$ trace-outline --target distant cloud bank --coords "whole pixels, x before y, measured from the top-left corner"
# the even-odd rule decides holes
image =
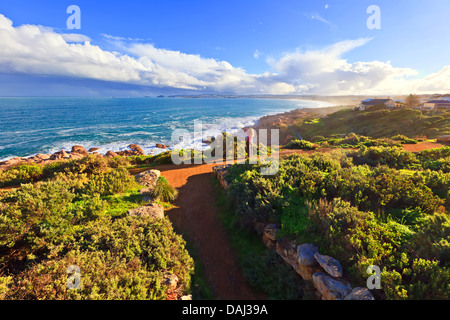
[[[115,45],[117,51],[107,51],[94,44],[88,36],[77,34],[61,34],[48,27],[33,25],[14,26],[11,20],[0,14],[0,73],[5,74],[40,75],[94,80],[153,88],[166,88],[195,91],[199,93],[208,92],[244,94],[321,94],[325,95],[418,93],[433,92],[449,92],[448,84],[450,79],[450,66],[444,67],[438,72],[417,80],[418,71],[411,69],[392,66],[390,62],[374,61],[347,61],[343,56],[354,49],[365,45],[372,40],[367,38],[342,41],[321,49],[287,52],[279,59],[267,58],[268,68],[272,69],[262,74],[249,74],[244,68],[232,66],[229,62],[156,47],[139,39],[128,39],[106,35],[102,36]],[[257,50],[253,53],[255,59],[261,59],[262,53]]]

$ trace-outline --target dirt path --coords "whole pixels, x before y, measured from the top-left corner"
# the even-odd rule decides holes
[[[238,264],[236,255],[231,246],[230,241],[218,215],[215,200],[215,191],[211,181],[212,177],[212,167],[215,165],[208,164],[204,165],[166,165],[155,168],[161,171],[161,175],[167,179],[170,184],[178,189],[179,195],[174,208],[168,211],[168,215],[176,230],[184,235],[186,240],[192,244],[202,265],[206,279],[214,293],[214,299],[225,300],[260,300],[266,298],[261,294],[255,292],[248,284],[244,277]]]

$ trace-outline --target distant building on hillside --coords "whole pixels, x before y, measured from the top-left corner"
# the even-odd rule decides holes
[[[446,99],[441,99],[437,100],[433,100],[425,102],[423,106],[424,109],[450,109],[450,101]]]
[[[368,99],[361,101],[361,102],[359,106],[359,110],[363,111],[367,109],[368,108],[378,105],[382,105],[383,104],[388,108],[395,108],[397,104],[396,103],[394,100],[390,99]]]

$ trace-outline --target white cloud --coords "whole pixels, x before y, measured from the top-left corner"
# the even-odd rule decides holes
[[[410,79],[411,76],[417,76],[417,71],[409,68],[400,68],[393,66],[391,62],[373,61],[358,61],[352,62],[345,59],[345,54],[372,41],[370,38],[342,41],[321,49],[307,50],[298,50],[286,53],[279,59],[268,58],[266,62],[271,66],[273,71],[260,74],[249,74],[244,69],[233,66],[227,62],[172,50],[162,49],[135,39],[103,35],[107,39],[113,43],[118,52],[105,50],[96,45],[91,44],[89,37],[79,34],[60,34],[44,26],[26,25],[14,27],[12,21],[0,14],[0,73],[46,75],[97,80],[151,87],[184,89],[242,94],[264,93],[277,94],[388,94],[416,92],[441,92],[450,91],[450,65],[441,70],[422,79]],[[258,59],[262,54],[259,50],[255,50],[253,58]]]
[[[257,49],[256,49],[253,54],[253,56],[255,59],[259,59],[262,53]]]
[[[327,20],[318,14],[313,14],[311,17],[312,20],[317,20],[322,22],[326,24],[331,24],[331,22]]]

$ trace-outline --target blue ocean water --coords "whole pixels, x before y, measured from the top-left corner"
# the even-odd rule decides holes
[[[142,98],[42,98],[28,97],[26,98],[0,98],[0,160],[5,160],[16,156],[27,157],[40,153],[50,154],[62,150],[70,151],[73,145],[81,145],[88,149],[92,147],[100,148],[99,153],[105,153],[109,150],[116,151],[126,150],[129,144],[135,143],[141,146],[147,154],[154,151],[156,142],[173,146],[172,133],[175,129],[186,129],[190,132],[194,131],[194,121],[201,121],[206,136],[208,131],[213,129],[230,132],[252,124],[263,116],[305,107],[319,107],[328,106],[328,103],[311,101],[275,99],[242,99]],[[185,143],[183,147],[200,148],[203,142],[193,139]]]

